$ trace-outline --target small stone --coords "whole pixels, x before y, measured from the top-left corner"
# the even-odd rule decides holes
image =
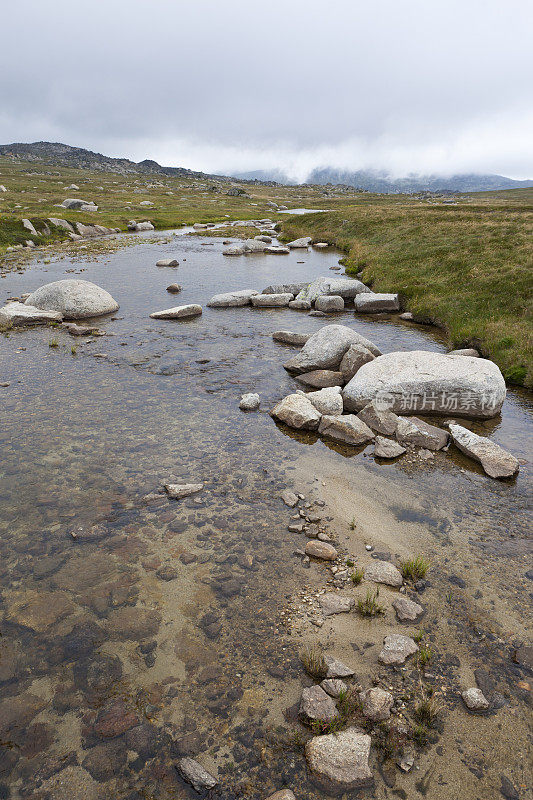
[[[198,484],[165,484],[164,487],[170,499],[181,499],[204,490],[204,485],[200,483]]]
[[[326,678],[346,678],[353,677],[355,673],[353,669],[347,666],[337,659],[329,655],[325,655],[324,658],[328,669],[327,670]]]
[[[162,565],[156,572],[156,576],[160,579],[165,581],[169,581],[174,579],[178,577],[178,573],[177,570],[169,565]]]
[[[182,291],[182,286],[179,284],[175,283],[168,285],[166,291],[170,293],[178,293]]]
[[[330,722],[338,716],[338,712],[334,702],[328,694],[317,684],[303,690],[300,702],[298,714],[300,721],[308,725],[317,722]]]
[[[161,259],[156,262],[156,266],[161,267],[175,267],[179,266],[179,262],[175,259]]]
[[[488,709],[490,705],[488,701],[480,689],[476,687],[472,687],[462,692],[461,696],[468,709],[472,711],[483,711]]]
[[[371,563],[365,567],[364,572],[365,579],[373,582],[386,584],[395,587],[400,587],[403,583],[403,579],[401,574],[395,566],[389,562],[376,559]]]
[[[399,443],[381,436],[376,436],[374,446],[374,456],[377,458],[391,459],[396,458],[402,455],[406,452],[406,448],[399,444]]]
[[[405,597],[396,597],[392,604],[396,612],[398,619],[403,622],[414,622],[424,611],[423,607],[417,603]]]
[[[285,789],[278,791],[266,798],[266,800],[297,800],[294,794],[291,790]]]
[[[245,393],[241,398],[239,405],[240,410],[247,411],[254,411],[258,409],[260,405],[260,398],[258,394],[254,393]]]
[[[506,776],[502,775],[500,777],[501,781],[500,794],[508,800],[519,800],[519,792],[510,780]]]
[[[319,599],[319,603],[324,614],[326,616],[349,612],[353,607],[356,601],[351,597],[345,597],[331,592],[323,594]]]
[[[189,757],[185,757],[178,760],[177,768],[183,779],[187,782],[192,785],[197,792],[202,792],[212,788],[217,785],[218,781],[195,760]]]
[[[408,657],[418,651],[418,647],[412,638],[401,634],[392,634],[385,637],[383,647],[377,659],[382,663],[388,665],[394,665],[403,664]]]
[[[407,753],[403,754],[396,762],[398,766],[402,771],[406,773],[410,771],[414,764],[414,754],[409,751]]]
[[[340,697],[341,693],[347,692],[348,688],[347,684],[343,681],[339,679],[324,679],[320,684],[321,688],[331,696],[331,697],[336,698]]]
[[[319,559],[330,561],[336,560],[338,554],[334,546],[328,543],[313,539],[306,544],[305,551],[306,555]]]
[[[374,687],[358,694],[362,704],[362,711],[364,715],[373,721],[383,721],[389,719],[391,714],[391,708],[394,701],[393,694],[378,687]]]
[[[194,317],[202,314],[202,307],[197,304],[190,304],[154,312],[149,316],[153,319],[171,320]]]
[[[293,508],[297,505],[298,501],[298,496],[290,490],[284,490],[280,496],[282,500],[288,507]]]

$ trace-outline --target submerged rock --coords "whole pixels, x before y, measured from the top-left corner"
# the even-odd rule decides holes
[[[359,445],[364,444],[374,439],[374,434],[357,416],[349,414],[339,416],[323,415],[318,429],[320,434],[339,441],[352,445]]]
[[[367,339],[346,326],[333,324],[324,326],[311,336],[300,352],[284,365],[287,371],[298,374],[320,369],[337,370],[345,353],[352,344],[362,344],[372,352],[379,354],[379,350]]]
[[[337,555],[337,551],[333,545],[314,539],[307,542],[305,549],[305,554],[308,556],[323,560],[332,561],[336,559]]]
[[[202,314],[202,306],[195,304],[189,304],[187,305],[180,306],[151,313],[150,317],[154,319],[176,319],[187,318],[197,316]]]
[[[246,289],[219,294],[212,297],[207,304],[210,307],[219,308],[234,307],[238,307],[250,305],[252,296],[259,294],[256,290]]]
[[[179,759],[177,765],[177,769],[183,779],[191,785],[198,792],[203,792],[216,786],[218,782],[216,779],[195,760],[189,757]]]
[[[492,478],[504,478],[511,477],[519,471],[519,463],[517,459],[498,445],[487,438],[478,435],[460,425],[452,423],[449,428],[453,443],[465,454],[480,463],[486,473]]]
[[[361,367],[344,389],[343,393],[346,409],[358,411],[374,399],[379,399],[383,406],[397,413],[416,413],[488,418],[495,416],[501,409],[506,393],[505,381],[497,365],[485,359],[448,355],[426,351],[411,351],[390,353],[379,357]]]
[[[0,309],[0,325],[19,327],[34,325],[46,324],[52,321],[61,321],[64,315],[59,311],[48,311],[33,306],[18,302],[12,302]]]
[[[197,484],[165,484],[164,487],[168,495],[172,499],[180,499],[199,492],[203,490],[205,484],[199,483]]]
[[[302,394],[292,394],[287,396],[277,403],[270,413],[272,417],[281,421],[293,428],[309,430],[316,430],[319,425],[321,415],[315,408],[311,402]]]
[[[120,307],[108,292],[95,284],[84,280],[72,279],[64,279],[44,285],[28,296],[25,305],[51,311],[60,312],[65,319],[81,319],[99,316],[115,312]]]
[[[370,736],[361,732],[358,728],[352,727],[338,733],[315,737],[308,741],[305,748],[306,759],[310,771],[322,789],[328,793],[339,794],[372,785],[373,777],[368,763],[371,741]]]

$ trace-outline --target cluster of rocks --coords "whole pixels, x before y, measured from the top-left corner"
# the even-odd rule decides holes
[[[76,198],[66,198],[59,206],[69,210],[73,210],[83,212],[98,212],[98,207],[93,201],[89,201]]]
[[[39,231],[29,219],[22,219],[21,223],[31,236],[36,237],[43,237],[50,236],[52,232],[50,226],[59,228],[67,232],[70,239],[75,240],[105,236],[121,232],[119,228],[112,229],[102,225],[91,223],[88,224],[80,222],[71,223],[64,219],[54,217],[40,223]],[[25,247],[35,247],[36,244],[32,238],[25,240],[25,244],[12,245],[6,248],[7,252],[22,249]]]
[[[155,229],[153,224],[149,221],[136,222],[135,220],[129,220],[127,224],[127,230],[131,232],[153,231]]]
[[[307,387],[319,391],[295,392],[280,400],[270,413],[276,419],[292,428],[308,430],[349,445],[360,446],[373,441],[377,458],[395,458],[405,453],[407,448],[419,447],[431,452],[447,448],[450,438],[462,452],[478,461],[489,476],[499,478],[512,477],[519,469],[518,461],[493,442],[453,422],[448,425],[449,431],[425,421],[414,414],[490,418],[499,413],[506,393],[505,383],[498,366],[487,360],[468,356],[418,351],[382,354],[372,342],[346,326],[328,324],[304,341],[302,336],[287,331],[275,332],[274,337],[279,341],[303,346],[298,354],[285,363],[285,368]]]

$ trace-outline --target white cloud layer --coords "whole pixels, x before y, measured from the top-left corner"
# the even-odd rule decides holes
[[[341,169],[379,169],[397,177],[412,173],[494,172],[521,179],[533,177],[533,60],[531,42],[533,6],[529,0],[430,0],[329,0],[272,0],[268,5],[247,0],[152,1],[140,10],[124,0],[97,0],[90,9],[64,0],[20,0],[2,12],[11,35],[2,39],[0,94],[0,140],[7,141],[55,140],[137,160],[150,157],[164,164],[221,173],[277,168],[302,181],[314,167],[329,166]]]

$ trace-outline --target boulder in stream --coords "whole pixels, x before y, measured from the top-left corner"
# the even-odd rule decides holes
[[[311,336],[300,352],[287,362],[284,366],[287,371],[298,374],[320,369],[337,370],[345,353],[352,344],[362,344],[374,354],[379,355],[379,351],[372,342],[351,328],[343,325],[334,324],[324,326]]]
[[[298,429],[311,430],[317,430],[321,419],[321,415],[305,395],[295,393],[287,396],[277,403],[270,413],[272,417],[284,423],[290,427]]]
[[[487,474],[493,478],[510,478],[519,471],[519,463],[517,459],[498,445],[487,438],[480,436],[458,424],[452,423],[448,427],[454,444],[466,455],[479,462]]]
[[[215,295],[207,303],[208,307],[219,308],[238,307],[250,305],[252,297],[258,294],[257,290],[245,289]]]
[[[108,292],[95,284],[88,281],[76,279],[64,279],[44,285],[29,295],[26,301],[26,305],[49,311],[60,312],[65,319],[81,319],[99,316],[115,312],[120,307]]]
[[[0,325],[5,326],[21,327],[26,326],[46,324],[52,321],[62,321],[62,314],[58,311],[48,311],[37,308],[33,306],[18,302],[12,302],[0,309]]]
[[[190,304],[186,305],[180,306],[151,313],[150,317],[154,319],[160,319],[167,320],[187,318],[194,317],[202,314],[202,306],[195,304]]]

